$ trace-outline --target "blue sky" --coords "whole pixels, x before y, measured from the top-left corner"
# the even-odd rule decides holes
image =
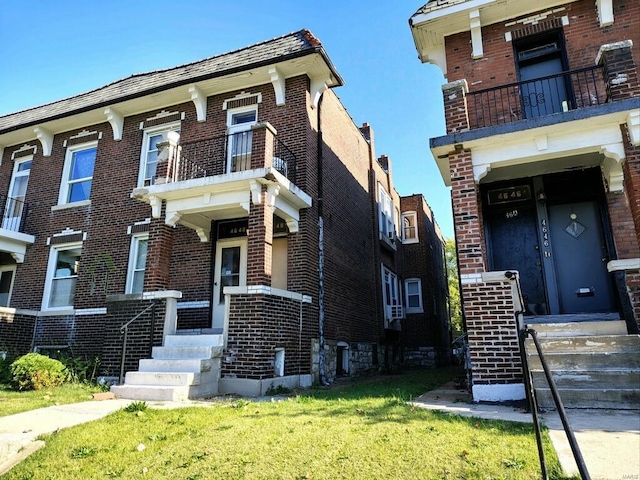
[[[420,193],[425,195],[445,236],[453,237],[449,190],[445,187],[428,147],[428,138],[445,134],[441,88],[444,78],[438,67],[419,63],[407,20],[427,0],[372,0],[367,2],[350,0],[314,2],[247,0],[240,2],[217,0],[55,0],[2,0],[0,7],[0,115],[47,103],[99,87],[132,74],[175,66],[222,53],[305,28],[319,38],[346,84],[335,90],[356,123],[369,123],[374,129],[377,155],[385,154],[393,161],[394,184],[401,195]]]

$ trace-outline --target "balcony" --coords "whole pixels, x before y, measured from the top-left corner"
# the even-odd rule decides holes
[[[268,122],[252,126],[251,130],[194,142],[178,143],[178,135],[169,136],[168,141],[158,145],[158,161],[156,173],[150,184],[133,190],[131,196],[151,205],[153,218],[161,218],[163,203],[165,207],[165,223],[172,226],[180,224],[196,231],[202,241],[209,241],[211,221],[247,217],[253,204],[259,204],[265,201],[274,208],[277,215],[286,220],[290,233],[298,230],[299,210],[311,207],[311,198],[294,183],[298,173],[296,157],[277,136],[274,128]]]
[[[2,223],[0,226],[0,251],[11,254],[14,259],[17,263],[23,263],[27,245],[33,244],[35,240],[34,236],[24,233],[23,228],[28,210],[28,206],[23,200],[5,196],[0,196],[0,201],[4,206],[2,218]]]
[[[581,108],[604,104],[608,101],[603,66],[596,66],[573,70],[525,81],[475,91],[467,93],[467,102],[470,128],[473,129],[498,125],[560,113]]]

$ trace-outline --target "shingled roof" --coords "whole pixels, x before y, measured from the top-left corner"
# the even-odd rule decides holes
[[[414,13],[415,14],[411,16],[428,13],[432,11],[447,7],[452,5],[466,2],[467,0],[431,0],[428,2]]]
[[[33,108],[6,115],[0,116],[0,133],[9,132],[17,129],[108,105],[157,92],[162,90],[239,72],[315,53],[321,54],[340,85],[343,81],[331,63],[320,42],[310,31],[304,29],[286,35],[202,60],[167,69],[137,74],[91,91]]]

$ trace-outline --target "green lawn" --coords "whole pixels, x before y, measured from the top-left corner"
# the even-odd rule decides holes
[[[56,405],[74,403],[91,400],[93,393],[104,391],[100,386],[75,383],[69,383],[61,386],[45,390],[20,392],[12,389],[6,385],[0,384],[0,416],[6,416],[30,410]]]
[[[407,404],[407,400],[450,379],[455,372],[451,370],[428,370],[384,377],[378,381],[361,382],[333,388],[310,390],[284,400],[261,402],[238,400],[212,403],[210,407],[191,407],[172,410],[149,409],[143,412],[119,411],[102,420],[61,431],[44,439],[47,445],[8,473],[3,479],[163,479],[402,479],[540,479],[535,439],[531,425],[469,419],[420,409]],[[547,454],[554,472],[559,469],[547,437]]]

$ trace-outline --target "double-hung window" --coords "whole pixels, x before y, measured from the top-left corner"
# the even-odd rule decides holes
[[[417,278],[413,278],[405,280],[405,295],[406,313],[423,313],[422,293],[421,284],[421,280]]]
[[[67,148],[62,182],[59,197],[59,205],[86,201],[90,200],[90,196],[97,151],[97,143],[93,142]]]
[[[154,185],[158,160],[158,144],[167,141],[169,132],[174,132],[179,134],[180,130],[180,124],[171,124],[145,130],[143,138],[142,147],[140,169],[138,181],[138,186],[143,186]]]
[[[403,243],[418,243],[417,220],[417,216],[416,212],[412,211],[402,213],[402,237]]]
[[[395,239],[394,212],[393,203],[392,199],[381,184],[378,184],[379,210],[379,226],[381,238],[393,241]]]
[[[143,293],[144,277],[146,266],[146,262],[148,242],[148,234],[136,235],[132,236],[131,242],[126,289],[126,293]]]
[[[82,243],[73,243],[64,245],[52,247],[50,253],[43,302],[43,309],[73,308],[75,296],[76,283],[80,262]]]
[[[257,106],[253,106],[249,108],[242,108],[232,109],[227,112],[227,124],[229,136],[228,145],[227,172],[236,172],[251,169],[252,135],[251,126],[257,123]]]

